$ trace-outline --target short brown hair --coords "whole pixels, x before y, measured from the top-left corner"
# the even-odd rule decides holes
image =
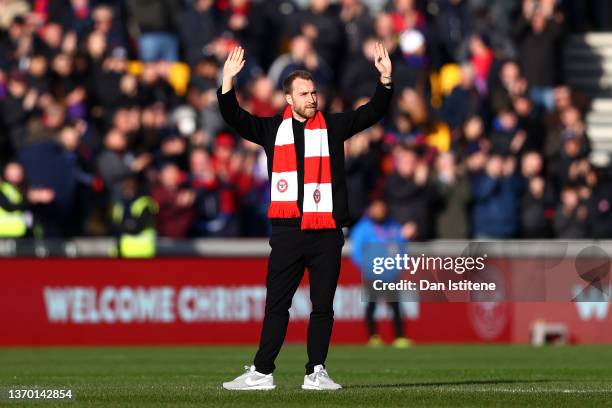
[[[310,72],[303,70],[295,70],[288,75],[283,81],[283,90],[285,94],[290,94],[292,91],[292,85],[295,79],[299,78],[301,79],[313,81],[313,78]]]

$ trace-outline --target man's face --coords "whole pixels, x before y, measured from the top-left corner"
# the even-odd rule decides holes
[[[162,169],[160,175],[160,180],[162,185],[168,189],[175,189],[179,184],[179,170],[177,166],[173,164],[166,164]]]
[[[384,221],[387,215],[387,209],[385,203],[381,200],[375,200],[371,205],[369,209],[369,214],[371,219],[378,223],[380,223]]]
[[[14,185],[19,185],[23,182],[24,178],[24,173],[23,168],[20,164],[13,162],[14,163],[9,163],[6,167],[4,171],[4,179],[8,182]]]
[[[300,78],[297,78],[293,81],[291,93],[286,95],[287,102],[291,105],[294,116],[299,120],[301,119],[305,120],[314,116],[317,110],[317,92],[313,81]]]
[[[395,166],[399,175],[403,177],[411,177],[414,175],[417,165],[417,156],[415,152],[411,150],[398,149],[395,153]]]

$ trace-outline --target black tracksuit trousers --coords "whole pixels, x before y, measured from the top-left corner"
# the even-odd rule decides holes
[[[274,363],[284,341],[289,321],[289,310],[294,295],[302,279],[306,267],[309,270],[311,311],[307,337],[307,347],[308,361],[306,365],[306,373],[310,375],[317,364],[325,364],[333,325],[333,301],[340,270],[341,250],[345,240],[341,229],[326,230],[302,230],[286,227],[274,228],[269,242],[272,249],[270,254],[266,282],[267,293],[264,318],[259,347],[254,362],[257,371],[265,374],[272,373],[276,367]]]

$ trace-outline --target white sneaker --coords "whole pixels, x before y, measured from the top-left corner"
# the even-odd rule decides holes
[[[335,383],[329,376],[323,365],[318,365],[314,367],[314,372],[309,375],[305,375],[304,380],[304,384],[302,385],[302,389],[309,390],[337,390],[343,387],[339,384]]]
[[[245,373],[241,375],[232,381],[223,383],[223,388],[227,390],[270,390],[275,389],[273,374],[262,374],[256,371],[254,365],[250,366],[245,366]]]

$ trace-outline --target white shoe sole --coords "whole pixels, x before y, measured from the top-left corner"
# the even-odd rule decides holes
[[[227,388],[224,384],[223,388],[227,390],[234,391],[248,391],[252,390],[254,391],[261,390],[265,391],[268,390],[272,390],[276,388],[276,385],[267,385],[253,386],[242,388]]]
[[[318,386],[309,385],[305,385],[305,384],[301,386],[302,389],[307,390],[327,391],[336,391],[342,388],[322,388]]]

